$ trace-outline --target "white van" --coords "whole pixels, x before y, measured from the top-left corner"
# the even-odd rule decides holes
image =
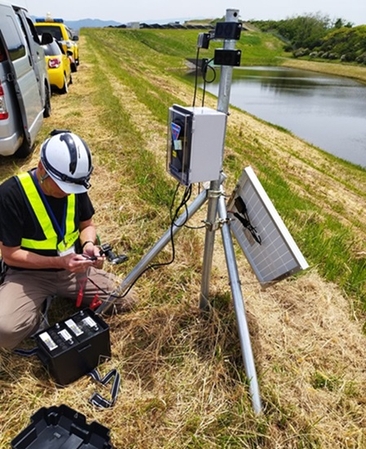
[[[49,117],[51,110],[51,90],[48,77],[44,53],[37,32],[29,15],[25,8],[0,1],[0,155],[5,156],[14,155],[18,157],[25,157],[31,153],[34,147],[36,137],[43,122],[43,117]],[[46,34],[42,36],[45,44],[52,40],[52,36]]]

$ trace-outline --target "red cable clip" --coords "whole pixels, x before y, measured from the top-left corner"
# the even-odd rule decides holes
[[[80,308],[82,303],[83,297],[83,286],[81,286],[78,293],[76,301],[76,307],[79,308]]]
[[[92,310],[94,310],[102,304],[102,302],[99,298],[99,296],[97,293],[93,298],[91,304],[90,302],[89,308]]]
[[[77,296],[76,303],[76,307],[81,307],[84,294],[84,290],[86,285],[87,279],[88,278],[83,278],[80,282],[80,288]]]

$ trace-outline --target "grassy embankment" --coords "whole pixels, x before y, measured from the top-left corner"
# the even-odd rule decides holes
[[[361,66],[336,63],[331,63],[312,61],[301,59],[292,59],[285,58],[282,63],[284,66],[325,73],[327,74],[340,76],[352,78],[357,80],[363,83],[366,83],[366,68]]]
[[[298,241],[303,241],[303,249],[312,264],[317,266],[320,271],[328,280],[336,282],[349,293],[364,301],[365,259],[359,257],[364,249],[360,235],[347,223],[340,223],[339,214],[348,209],[342,203],[343,199],[335,203],[333,198],[328,199],[328,215],[322,203],[319,208],[318,195],[304,199],[303,193],[295,193],[292,183],[296,184],[301,190],[309,188],[305,179],[294,179],[282,170],[277,154],[271,155],[267,154],[267,148],[249,137],[244,129],[229,128],[227,142],[233,151],[228,151],[224,169],[236,176],[242,171],[243,163],[253,164],[259,173],[264,177],[263,181],[271,196],[289,224],[293,223],[293,232]],[[167,107],[175,102],[181,103],[178,90],[169,92],[165,87],[163,80],[160,84],[157,79],[161,75],[169,74],[179,81],[188,82],[180,77],[185,71],[183,56],[193,56],[197,32],[187,32],[184,41],[179,33],[166,31],[161,32],[145,30],[139,33],[132,33],[127,39],[129,45],[136,44],[136,54],[131,55],[134,60],[129,61],[130,55],[121,67],[117,56],[120,50],[111,50],[117,54],[113,58],[116,67],[109,66],[115,76],[123,77],[124,81],[147,108],[162,123],[166,122]],[[244,34],[238,46],[243,50],[242,65],[266,64],[275,64],[282,55],[280,42],[270,36],[258,33]],[[303,154],[297,156],[321,173],[334,176],[343,186],[364,198],[362,187],[359,180],[364,178],[364,170],[352,167],[348,163],[338,162],[345,172],[350,171],[352,180],[345,173],[344,178],[338,171],[328,167],[334,163],[335,158],[324,156],[324,167],[315,167],[311,156]],[[310,213],[323,216],[318,222],[299,227],[299,217]],[[355,217],[346,216],[363,233],[364,228],[357,211]],[[354,75],[366,72],[352,66],[347,73]],[[307,66],[314,70],[320,70],[319,64],[307,62]],[[324,227],[332,230],[324,240]],[[184,98],[185,104],[190,104],[191,98]],[[108,32],[105,32],[106,45],[108,46]],[[305,67],[304,62],[295,62],[299,65]],[[137,87],[135,77],[140,78]],[[150,61],[154,54],[153,67]],[[293,62],[285,60],[285,65]],[[122,51],[122,59],[126,56]],[[347,265],[348,271],[343,270]],[[163,192],[167,191],[164,185]]]
[[[65,403],[110,428],[116,448],[305,448],[363,448],[366,444],[363,404],[366,393],[364,337],[361,331],[365,292],[365,171],[333,157],[298,139],[285,130],[274,127],[232,108],[228,125],[225,153],[224,170],[228,177],[224,187],[230,193],[243,168],[248,165],[252,166],[309,263],[310,270],[262,292],[239,250],[237,255],[260,385],[264,413],[259,417],[253,414],[247,390],[224,259],[219,236],[216,242],[212,281],[212,301],[215,307],[209,317],[203,317],[197,308],[200,285],[204,230],[186,228],[176,236],[176,260],[172,263],[144,274],[135,285],[141,299],[138,309],[130,314],[110,319],[113,358],[102,370],[117,368],[122,374],[121,393],[113,410],[95,411],[86,401],[96,387],[86,378],[64,389],[57,389],[37,361],[20,359],[8,353],[1,353],[0,387],[2,392],[0,447],[5,447],[39,407]],[[193,86],[181,76],[185,73],[184,57],[194,57],[197,33],[193,31],[88,29],[82,31],[80,69],[67,96],[54,97],[54,114],[46,122],[39,141],[54,127],[67,127],[82,135],[92,147],[95,163],[94,181],[91,195],[97,209],[96,219],[102,239],[130,254],[129,263],[113,269],[122,274],[128,272],[169,227],[169,211],[176,185],[165,170],[167,108],[175,103],[188,105],[192,102]],[[259,33],[244,33],[238,47],[243,49],[242,64],[274,64],[283,56],[279,41]],[[0,169],[1,179],[33,165],[37,159],[36,154],[24,162],[3,160]],[[155,262],[170,262],[172,254],[168,246]],[[206,214],[203,209],[189,224],[199,227]],[[216,100],[207,94],[206,105],[215,107]],[[355,313],[352,319],[350,312],[353,304]]]

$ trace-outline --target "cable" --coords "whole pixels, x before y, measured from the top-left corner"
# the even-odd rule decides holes
[[[206,91],[206,85],[211,83],[215,81],[216,77],[216,70],[209,64],[215,59],[213,58],[207,61],[202,69],[203,75],[204,84],[203,87],[202,106],[203,108],[204,104]],[[213,75],[212,79],[208,80],[207,77],[207,70],[208,68],[212,70],[213,74]]]
[[[195,107],[196,98],[198,85],[198,64],[200,49],[198,46],[196,54],[196,60],[195,67],[196,65],[195,76],[194,94],[193,99],[192,106]]]
[[[243,199],[239,196],[235,198],[234,203],[237,210],[229,211],[228,212],[233,214],[235,218],[236,218],[240,221],[244,228],[248,230],[251,234],[255,241],[260,245],[262,241],[261,237],[254,226],[251,224],[250,219],[248,213],[247,207]]]
[[[200,226],[191,226],[185,225],[184,224],[185,228],[193,230],[198,230],[206,228],[206,224],[204,224]]]
[[[129,286],[127,290],[121,295],[113,295],[113,290],[112,292],[108,292],[95,283],[89,276],[87,279],[105,295],[109,297],[111,296],[115,299],[120,299],[126,296],[133,286],[142,275],[146,272],[151,269],[160,267],[172,264],[175,259],[175,255],[174,232],[173,234],[174,225],[177,226],[175,222],[179,214],[180,210],[184,207],[187,215],[186,219],[183,224],[180,225],[180,227],[184,226],[188,218],[188,212],[187,203],[191,197],[192,189],[192,184],[186,187],[181,201],[178,206],[175,210],[173,215],[173,207],[178,190],[179,190],[180,184],[178,183],[174,192],[170,208],[170,217],[171,221],[170,226],[170,238],[172,249],[172,256],[170,261],[153,264],[146,267],[139,275]],[[109,300],[103,300],[103,302],[107,302]]]
[[[171,226],[175,224],[175,221],[182,207],[184,207],[187,214],[188,214],[187,203],[189,200],[191,196],[192,190],[192,185],[190,184],[185,190],[183,197],[179,205],[176,209],[173,217],[170,211],[171,222]],[[173,198],[171,209],[171,211],[174,203],[175,196]],[[178,192],[179,185],[175,192],[176,196],[177,190]],[[183,225],[187,222],[185,221],[180,227],[185,226]],[[188,215],[187,215],[187,219],[188,219]]]

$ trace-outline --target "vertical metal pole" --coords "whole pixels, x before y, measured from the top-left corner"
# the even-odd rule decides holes
[[[206,228],[202,275],[200,300],[199,305],[201,309],[207,309],[209,304],[208,299],[214,247],[215,235],[217,228],[216,224],[218,201],[221,193],[220,190],[221,182],[219,178],[220,174],[218,172],[218,180],[211,181],[208,193],[208,207],[206,223]],[[222,66],[220,79],[217,110],[228,114],[233,67],[229,66]],[[225,22],[238,22],[239,11],[235,9],[227,9]],[[236,40],[224,40],[224,49],[235,50]],[[224,154],[224,145],[222,151]]]
[[[231,289],[232,293],[238,328],[239,336],[246,375],[249,383],[249,389],[253,407],[255,413],[259,414],[262,410],[260,395],[253,355],[251,346],[249,329],[248,327],[238,271],[229,225],[227,221],[227,214],[225,200],[222,195],[219,199],[218,210],[219,216],[223,223],[221,229],[224,248]]]

